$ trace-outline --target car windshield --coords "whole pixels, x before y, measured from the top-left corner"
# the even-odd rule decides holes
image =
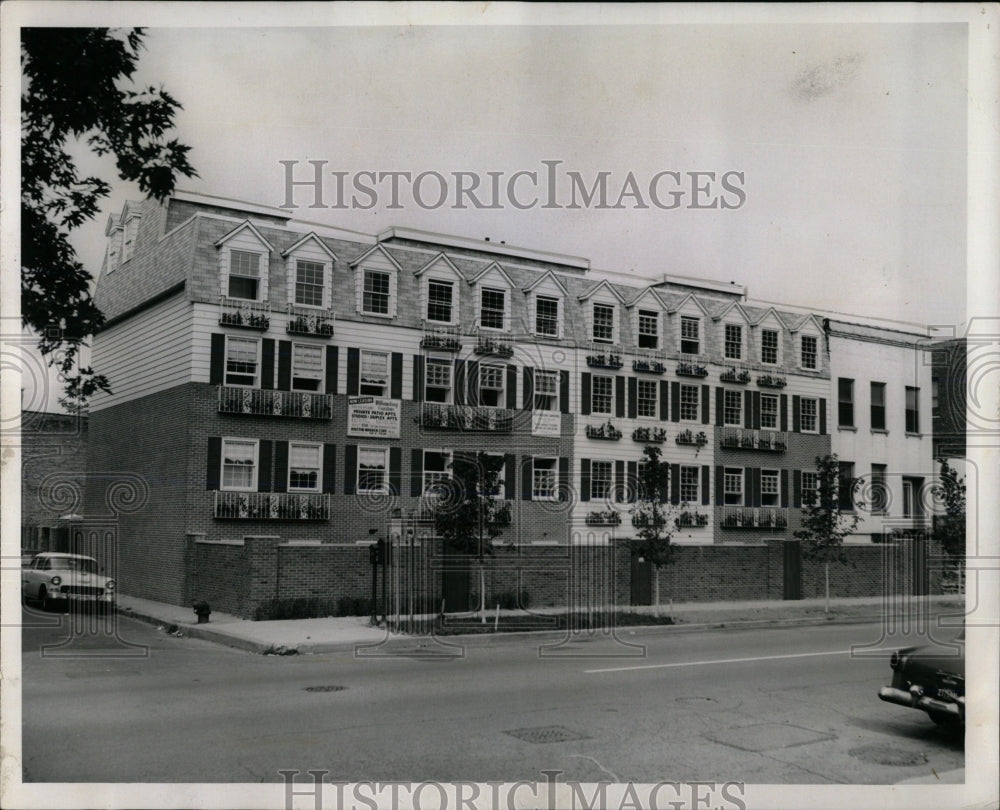
[[[51,570],[74,570],[86,573],[97,574],[97,564],[95,560],[87,558],[51,558]]]

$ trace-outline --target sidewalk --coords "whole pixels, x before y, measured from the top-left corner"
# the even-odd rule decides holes
[[[208,624],[198,624],[193,609],[119,594],[118,613],[180,632],[189,637],[203,639],[257,653],[288,654],[292,653],[307,654],[354,650],[359,646],[389,644],[403,649],[417,647],[421,637],[387,631],[370,625],[368,617],[338,617],[269,621],[252,621],[213,611]],[[676,625],[629,626],[629,631],[685,632],[723,628],[858,623],[876,621],[883,615],[885,600],[881,597],[831,599],[830,614],[824,612],[824,599],[684,603],[659,606],[661,615],[674,617]],[[964,602],[959,596],[926,596],[926,607],[934,613],[947,611],[962,612]],[[481,643],[500,637],[524,635],[520,632],[463,636],[447,636],[444,641]],[[653,606],[620,608],[635,613],[653,613]],[[521,611],[500,610],[500,623],[505,617],[524,615]],[[531,613],[561,613],[561,608],[539,608]],[[496,611],[488,611],[488,622],[494,622]]]

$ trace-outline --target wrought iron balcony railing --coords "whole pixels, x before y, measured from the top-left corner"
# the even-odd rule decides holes
[[[788,508],[776,507],[754,507],[722,506],[721,527],[727,528],[775,529],[780,530],[788,527]]]
[[[219,324],[225,326],[232,326],[262,331],[266,331],[270,325],[270,301],[257,301],[220,296],[220,311]]]
[[[722,448],[731,449],[751,450],[781,453],[787,451],[787,433],[767,430],[729,427],[721,429],[720,444]]]
[[[460,351],[462,347],[461,332],[459,326],[438,326],[424,320],[423,327],[423,335],[420,342],[421,348],[434,350],[455,351]]]
[[[477,354],[504,357],[512,357],[514,352],[513,343],[513,338],[508,335],[499,335],[480,333],[477,337],[477,341],[473,351]]]
[[[459,406],[426,402],[421,404],[418,423],[423,427],[433,429],[445,429],[484,432],[512,432],[515,412],[507,409],[482,406]]]
[[[218,411],[221,413],[256,416],[270,416],[317,419],[332,419],[332,395],[306,392],[294,392],[220,385],[218,389]]]
[[[330,494],[316,493],[283,493],[237,492],[216,490],[214,494],[213,517],[221,519],[263,520],[324,521],[331,519]]]
[[[332,311],[307,307],[292,304],[288,306],[288,323],[286,328],[287,334],[296,334],[325,337],[331,337],[334,333],[334,327],[335,317]]]

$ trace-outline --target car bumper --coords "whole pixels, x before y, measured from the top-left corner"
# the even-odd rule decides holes
[[[904,690],[890,686],[880,688],[878,696],[881,700],[929,712],[938,712],[964,720],[965,712],[965,702],[964,697],[959,697],[956,702],[942,700],[922,694],[920,687],[915,686],[908,690]]]

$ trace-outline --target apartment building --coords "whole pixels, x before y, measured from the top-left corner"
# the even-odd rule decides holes
[[[846,323],[751,303],[740,286],[664,274],[641,288],[627,277],[595,273],[585,259],[397,227],[374,236],[294,221],[285,210],[179,192],[164,202],[131,203],[107,222],[109,246],[95,296],[108,321],[93,343],[93,363],[110,378],[114,393],[94,398],[90,419],[90,469],[117,470],[146,482],[144,507],[117,517],[118,579],[124,592],[180,604],[201,597],[222,609],[250,616],[263,601],[311,596],[365,596],[370,590],[369,546],[378,536],[422,546],[433,570],[423,595],[463,608],[477,583],[433,563],[440,550],[424,516],[455,459],[482,451],[502,456],[502,524],[488,589],[530,591],[535,604],[563,604],[581,589],[601,603],[648,602],[650,569],[625,542],[636,534],[629,511],[644,446],[658,445],[671,470],[669,498],[682,506],[678,559],[660,585],[676,599],[796,597],[811,593],[809,573],[792,544],[804,490],[815,485],[814,458],[836,450],[860,472],[880,463],[899,476],[900,499],[929,466],[930,446],[910,420],[910,388],[917,415],[928,412],[930,386],[912,362],[913,340],[904,349]],[[876,381],[886,384],[886,433],[865,444],[840,418],[840,380],[854,380],[857,416],[868,406],[857,390]],[[845,594],[877,592],[881,579],[871,541],[886,533],[871,521],[856,543],[862,573],[844,574],[836,586]],[[88,516],[99,517],[108,481],[88,482]],[[908,404],[896,428],[895,397]]]

